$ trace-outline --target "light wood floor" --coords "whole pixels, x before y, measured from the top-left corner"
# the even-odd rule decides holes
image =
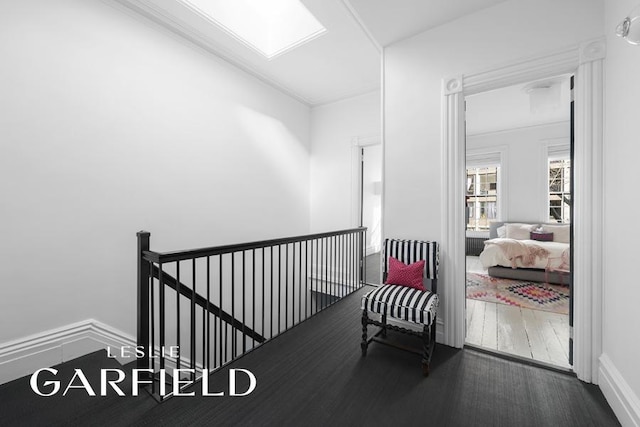
[[[467,319],[467,328],[466,343],[484,348],[514,355],[570,369],[568,360],[569,344],[569,334],[568,315],[554,313],[511,306],[503,304],[467,299],[466,315]],[[477,258],[468,256],[467,261],[467,271],[487,274]]]

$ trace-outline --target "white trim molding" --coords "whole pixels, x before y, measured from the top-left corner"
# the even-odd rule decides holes
[[[89,319],[29,336],[13,341],[0,344],[0,385],[30,374],[43,367],[50,367],[85,355],[109,347],[119,348],[123,346],[135,346],[136,342],[134,337],[93,319]],[[119,359],[119,363],[128,363],[131,359]]]
[[[443,226],[440,250],[440,280],[448,284],[442,293],[443,303],[440,308],[440,316],[443,320],[443,343],[460,349],[464,345],[465,335],[465,321],[460,322],[460,316],[465,316],[465,217],[462,203],[466,193],[466,152],[464,106],[465,101],[462,89],[462,76],[443,80],[443,100],[442,109],[443,115],[442,132],[442,163],[443,167],[441,215],[443,219]]]
[[[612,408],[622,426],[640,426],[640,400],[611,361],[607,354],[603,354],[600,358],[599,375],[599,386],[607,401]]]
[[[447,284],[442,293],[444,321],[444,343],[459,348],[465,344],[465,270],[463,201],[464,197],[463,175],[465,166],[464,96],[511,85],[571,73],[575,75],[575,151],[574,266],[574,370],[580,380],[597,383],[598,358],[602,351],[602,231],[603,227],[602,206],[603,189],[602,174],[603,81],[604,39],[598,39],[538,57],[528,58],[483,72],[443,79],[442,98],[442,161],[443,167],[441,251],[441,272]]]
[[[573,322],[574,358],[574,370],[580,380],[597,383],[598,377],[598,359],[602,353],[603,291],[603,233],[604,223],[603,132],[604,110],[604,40],[597,40],[581,44],[580,52],[590,51],[589,55],[581,54],[581,61],[575,73],[574,165],[573,163],[575,185],[573,192],[574,200],[573,211],[574,221],[573,256],[574,260],[573,291],[574,310]]]

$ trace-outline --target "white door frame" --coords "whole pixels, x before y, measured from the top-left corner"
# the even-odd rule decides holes
[[[444,343],[460,349],[465,343],[465,222],[463,205],[465,193],[465,122],[464,97],[468,95],[567,73],[575,74],[575,160],[574,215],[574,285],[573,290],[574,312],[574,327],[572,331],[574,346],[574,370],[580,380],[598,383],[598,358],[602,351],[602,302],[603,166],[603,95],[605,40],[601,38],[543,56],[526,59],[485,72],[461,75],[443,79],[442,128],[442,162],[443,168],[442,191],[441,270],[445,284],[442,288],[442,316],[444,320]]]

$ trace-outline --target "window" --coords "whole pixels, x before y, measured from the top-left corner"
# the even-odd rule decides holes
[[[186,5],[205,18],[209,20],[231,35],[262,54],[269,59],[296,47],[324,33],[326,29],[305,6],[300,0],[180,0]]]
[[[550,158],[548,166],[549,175],[548,197],[549,222],[569,223],[571,218],[571,162],[569,158],[557,159]]]
[[[467,219],[467,230],[473,230],[477,231],[489,229],[489,223],[498,219],[498,185],[500,166],[488,166],[486,167],[475,167],[467,168],[467,186],[466,197]]]

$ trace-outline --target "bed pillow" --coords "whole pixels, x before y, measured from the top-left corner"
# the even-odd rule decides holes
[[[504,225],[502,226],[501,226],[496,229],[497,237],[500,238],[505,238],[506,236],[506,226]]]
[[[424,291],[423,278],[425,260],[421,260],[409,265],[407,265],[393,257],[389,257],[389,269],[385,283],[386,284],[405,286],[417,289]]]
[[[529,224],[513,223],[509,223],[511,224],[506,224],[506,233],[504,237],[517,240],[526,240],[530,239],[530,233],[535,227],[535,225]]]
[[[537,231],[533,231],[529,234],[531,235],[531,240],[541,241],[545,241],[549,242],[554,240],[553,238],[554,234],[553,233]]]
[[[553,241],[563,243],[570,243],[570,224],[564,224],[552,225],[544,224],[542,227],[544,232],[553,233]]]

